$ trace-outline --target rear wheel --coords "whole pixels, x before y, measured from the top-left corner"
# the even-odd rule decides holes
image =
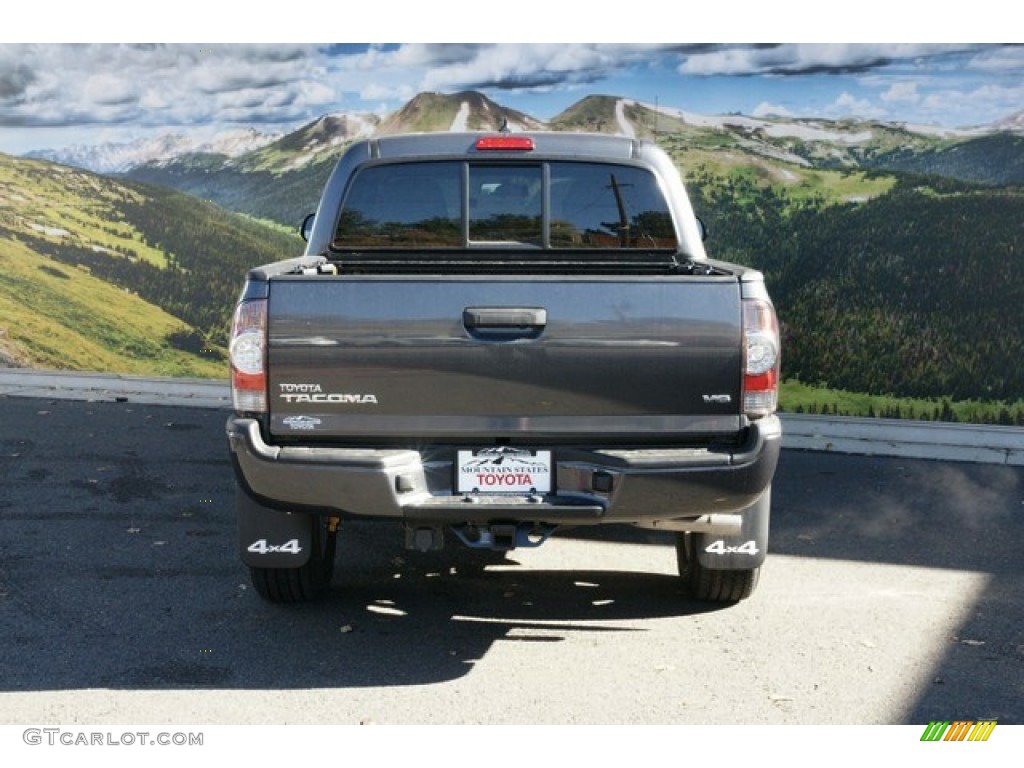
[[[699,561],[694,550],[696,538],[695,534],[682,532],[677,534],[676,548],[679,573],[691,596],[702,601],[726,603],[735,603],[750,597],[756,588],[760,573],[760,567],[749,569],[715,570],[704,567]]]
[[[262,598],[270,602],[285,604],[307,602],[322,596],[329,587],[333,574],[337,533],[330,529],[328,516],[311,515],[311,551],[309,559],[304,565],[294,568],[279,568],[249,567],[252,585]]]

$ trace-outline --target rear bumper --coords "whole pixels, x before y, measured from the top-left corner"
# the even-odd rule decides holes
[[[753,505],[771,485],[781,445],[781,422],[774,415],[752,423],[741,446],[732,451],[667,447],[653,450],[554,448],[555,488],[549,495],[524,497],[467,497],[453,493],[453,449],[435,446],[427,450],[271,446],[263,440],[257,420],[232,416],[227,423],[227,435],[239,485],[250,497],[271,508],[400,520],[420,525],[507,522],[525,522],[579,525],[610,523],[646,524],[719,513],[735,513]]]

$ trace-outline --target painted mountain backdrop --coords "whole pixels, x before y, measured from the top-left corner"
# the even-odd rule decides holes
[[[410,131],[495,130],[506,120],[513,130],[579,130],[615,133],[656,141],[674,157],[710,230],[709,253],[763,269],[785,325],[784,404],[791,409],[861,412],[1024,423],[1024,326],[1018,318],[1023,299],[1021,223],[1024,216],[1024,112],[983,127],[960,131],[864,120],[841,121],[697,114],[614,96],[589,95],[546,122],[509,109],[475,92],[420,94],[389,116],[330,113],[286,135],[234,134],[198,144],[170,136],[147,146],[78,147],[71,153],[34,155],[118,175],[112,178],[36,160],[0,158],[0,263],[6,263],[0,283],[0,351],[12,364],[87,366],[26,338],[23,324],[36,292],[96,294],[101,283],[172,318],[158,335],[166,349],[193,355],[195,366],[221,358],[228,314],[246,266],[297,254],[303,243],[237,214],[293,228],[314,206],[339,154],[357,138]],[[132,356],[131,346],[89,328],[100,309],[91,305],[63,323],[121,349],[120,367],[162,357],[152,350]],[[810,388],[806,385],[877,395],[875,399]],[[72,179],[80,193],[61,201]],[[187,370],[179,363],[160,362],[164,370]]]
[[[717,167],[750,166],[773,176],[776,183],[792,188],[808,183],[808,172],[818,169],[905,172],[937,175],[988,185],[1024,184],[1024,111],[989,125],[963,130],[870,121],[836,121],[784,118],[753,118],[740,115],[707,116],[612,96],[592,95],[580,100],[547,122],[503,107],[476,91],[452,94],[421,93],[390,116],[342,113],[325,115],[285,136],[260,134],[253,130],[233,131],[200,144],[174,134],[141,143],[31,152],[29,156],[104,173],[126,174],[129,178],[170,186],[232,209],[291,226],[313,207],[338,155],[356,138],[419,131],[496,130],[506,119],[513,130],[575,130],[615,133],[664,142],[677,148],[685,168],[702,163]]]

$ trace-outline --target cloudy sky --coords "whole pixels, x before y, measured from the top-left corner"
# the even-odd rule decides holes
[[[389,112],[419,92],[478,89],[502,104],[546,120],[588,93],[614,94],[707,114],[731,112],[834,118],[851,116],[959,127],[988,123],[1024,110],[1024,46],[992,44],[878,43],[866,44],[662,44],[634,43],[432,44],[170,43],[141,45],[125,43],[0,43],[0,152],[18,154],[33,149],[126,140],[168,131],[205,134],[246,125],[267,131],[288,130],[330,111]]]

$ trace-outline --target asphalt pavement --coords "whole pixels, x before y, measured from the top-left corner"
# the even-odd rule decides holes
[[[333,587],[323,603],[294,607],[268,606],[256,596],[237,557],[234,524],[234,482],[223,431],[226,411],[206,408],[0,397],[0,706],[0,724],[65,723],[921,724],[958,718],[1024,724],[1024,468],[785,450],[775,479],[771,549],[757,593],[739,606],[711,607],[689,600],[678,586],[671,535],[619,527],[559,532],[543,547],[492,558],[457,547],[429,556],[404,551],[398,526],[364,521],[343,525]]]

